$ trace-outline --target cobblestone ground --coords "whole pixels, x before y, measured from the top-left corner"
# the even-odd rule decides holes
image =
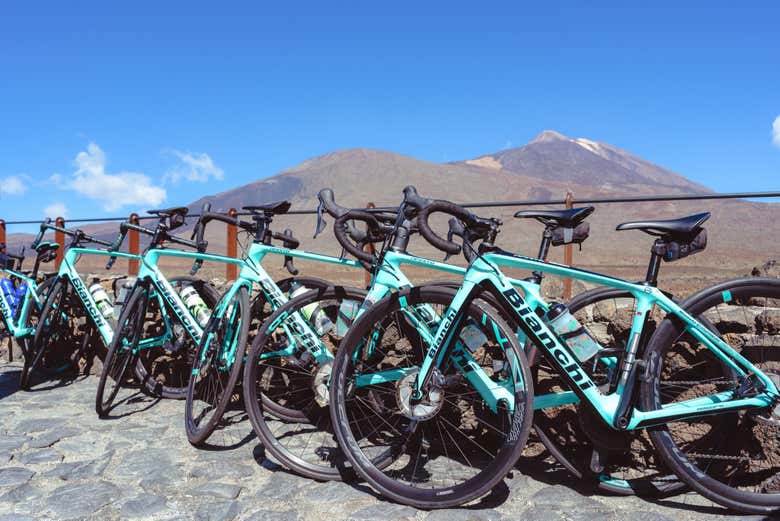
[[[196,450],[187,443],[183,428],[183,402],[168,401],[157,402],[128,390],[113,419],[100,420],[94,412],[95,377],[88,377],[63,385],[42,383],[29,392],[18,391],[19,364],[0,365],[0,521],[34,519],[114,519],[293,520],[302,519],[329,520],[492,520],[496,519],[571,520],[658,520],[723,519],[726,512],[691,493],[652,503],[636,498],[589,496],[576,492],[563,474],[550,464],[536,464],[524,474],[517,471],[507,482],[506,487],[472,508],[428,512],[384,502],[364,487],[338,483],[318,483],[283,472],[265,458],[247,420],[237,422],[217,439],[229,443],[211,450]]]

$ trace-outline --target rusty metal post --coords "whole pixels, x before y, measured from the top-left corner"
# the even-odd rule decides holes
[[[65,244],[65,237],[64,233],[60,231],[55,231],[55,241],[60,245],[56,253],[55,268],[58,271],[64,256]],[[65,228],[65,220],[61,217],[57,217],[55,221],[55,225],[60,228]]]
[[[140,253],[140,249],[139,232],[136,230],[129,230],[128,235],[128,239],[129,243],[128,248],[129,253],[137,255]],[[128,261],[128,275],[135,276],[138,274],[139,268],[139,260],[130,258]],[[139,225],[139,215],[133,212],[129,217],[130,224]]]
[[[226,256],[233,258],[238,258],[237,228],[235,225],[229,224],[227,226],[227,233]],[[229,280],[236,280],[238,273],[238,266],[234,264],[226,264],[226,278]],[[228,215],[232,217],[236,217],[237,211],[234,207],[228,211]]]
[[[4,220],[0,219],[0,252],[6,252],[6,224]]]
[[[364,284],[366,288],[369,288],[371,284],[371,279],[372,275],[368,271],[364,271]],[[373,255],[376,253],[373,243],[368,243],[364,245],[364,251],[365,251]],[[365,208],[376,208],[374,202],[368,202]]]
[[[564,248],[564,264],[571,267],[573,263],[573,244],[566,244]],[[564,299],[567,301],[571,299],[572,295],[572,279],[568,277],[564,279]],[[567,209],[573,208],[573,196],[571,191],[566,193],[565,204]]]

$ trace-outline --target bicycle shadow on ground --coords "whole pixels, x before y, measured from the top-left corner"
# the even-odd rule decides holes
[[[203,450],[217,452],[229,451],[238,449],[257,439],[249,421],[247,413],[241,408],[236,408],[225,411],[219,425],[204,443],[198,445],[197,448]]]
[[[110,410],[108,415],[101,417],[102,420],[117,420],[150,410],[160,402],[163,398],[151,396],[141,391],[139,388],[123,388],[125,395],[114,402]]]
[[[0,371],[0,399],[8,397],[21,390],[19,387],[19,382],[21,374],[21,369],[14,367],[13,368],[5,367],[1,373]]]
[[[60,378],[52,377],[48,377],[41,375],[35,374],[31,376],[31,383],[26,392],[35,393],[44,392],[68,387],[86,380],[89,376],[88,374],[64,376]]]

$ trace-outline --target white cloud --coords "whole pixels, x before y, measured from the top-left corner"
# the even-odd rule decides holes
[[[151,179],[142,173],[130,172],[121,172],[114,174],[106,173],[106,156],[102,149],[94,143],[90,143],[85,151],[79,152],[75,160],[76,171],[63,183],[63,187],[79,193],[91,199],[100,201],[105,211],[115,211],[124,206],[143,206],[150,207],[157,206],[166,199],[166,189],[153,185]],[[62,180],[55,173],[54,180]]]
[[[775,146],[780,147],[780,115],[775,118],[773,125],[773,142]]]
[[[59,202],[48,205],[43,211],[44,213],[44,217],[49,217],[53,219],[60,217],[67,218],[68,211],[64,203]]]
[[[163,179],[172,183],[176,183],[183,179],[190,181],[205,182],[212,178],[219,180],[224,179],[224,171],[218,166],[217,166],[209,155],[205,153],[201,153],[185,152],[173,149],[169,152],[178,158],[179,164],[172,167],[166,172]]]
[[[28,188],[23,178],[19,176],[12,176],[14,175],[3,178],[0,178],[0,197],[7,195],[20,195],[25,193]]]

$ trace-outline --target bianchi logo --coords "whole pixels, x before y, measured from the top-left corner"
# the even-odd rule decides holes
[[[169,283],[163,278],[158,277],[156,280],[160,292],[165,300],[175,312],[182,324],[193,339],[199,342],[201,334],[195,324],[195,323],[190,314],[186,309],[182,310],[177,299],[173,294],[173,290]]]
[[[98,309],[90,295],[86,287],[79,278],[70,279],[77,294],[82,301],[85,307],[99,329],[107,325],[105,319]]]
[[[527,305],[522,297],[513,287],[503,292],[503,294],[507,299],[521,318],[531,334],[537,340],[537,344],[541,344],[554,357],[561,367],[572,379],[580,389],[584,390],[595,386],[592,381],[563,346],[546,332],[542,331],[542,326],[535,314]]]

